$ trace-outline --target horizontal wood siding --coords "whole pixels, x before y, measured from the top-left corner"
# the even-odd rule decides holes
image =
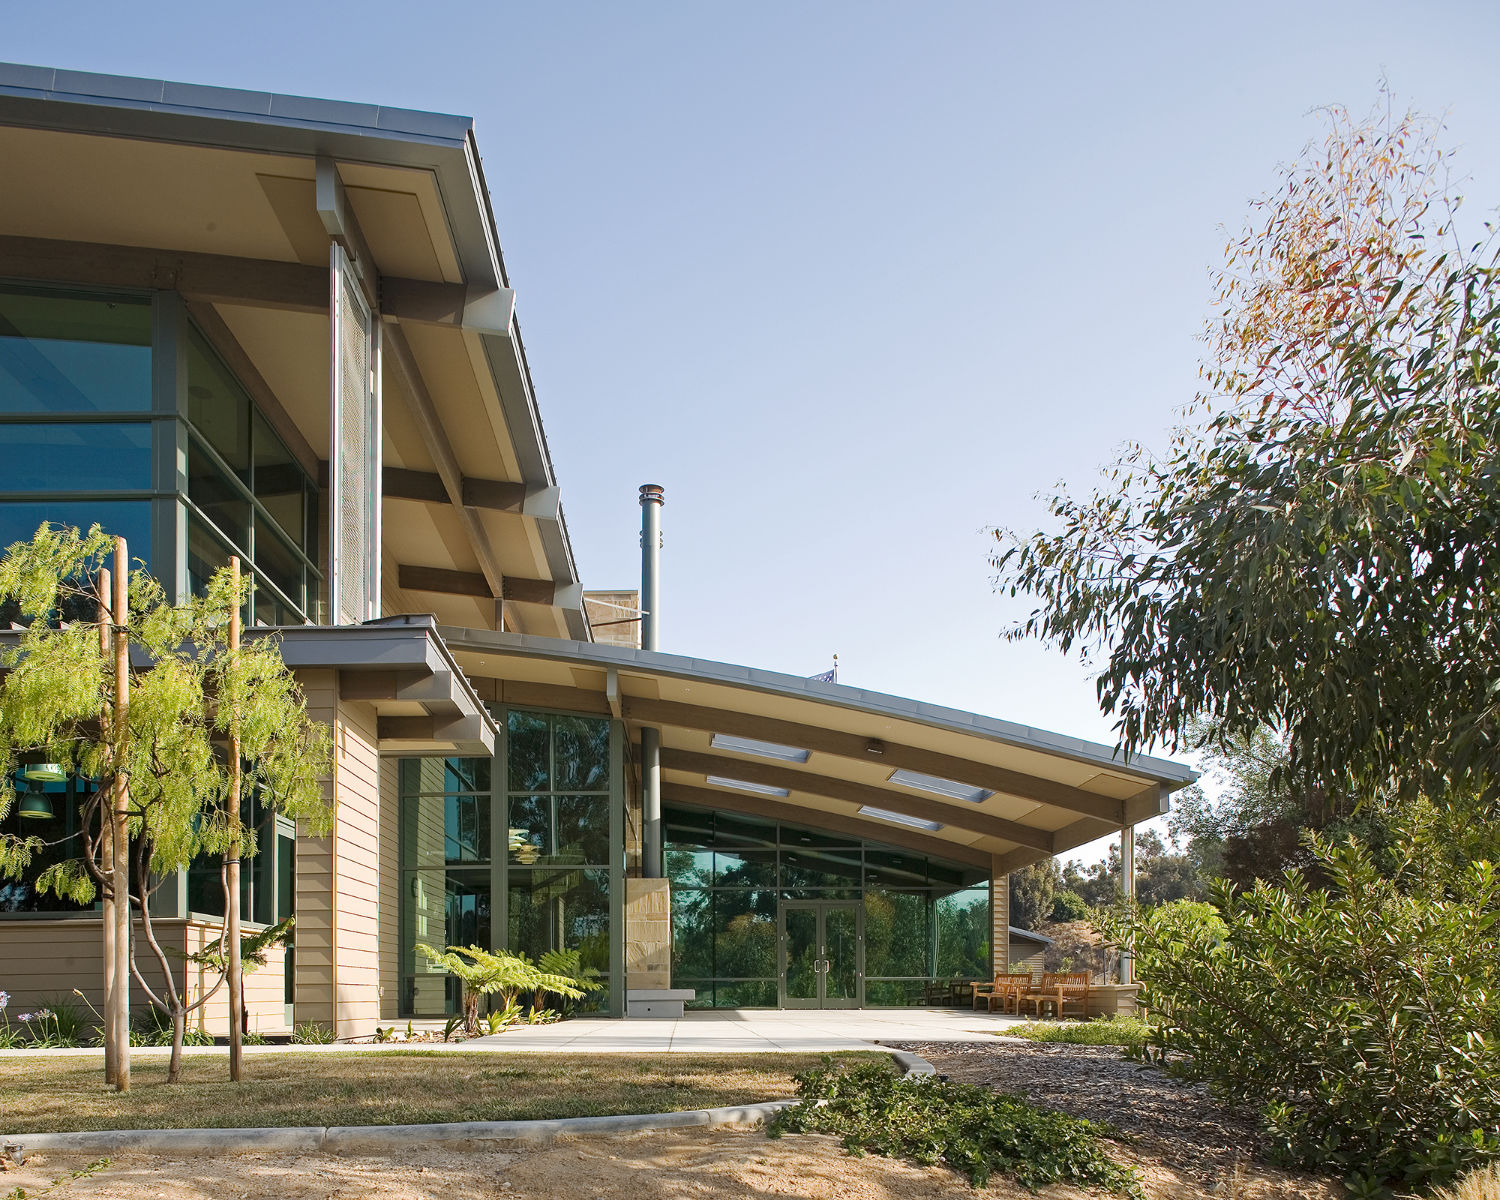
[[[337,825],[335,833],[335,1023],[340,1038],[372,1033],[380,1017],[381,857],[380,764],[375,708],[367,703],[341,703],[336,733]]]
[[[101,926],[97,915],[74,918],[0,921],[0,983],[11,996],[7,1014],[13,1022],[20,1015],[58,1000],[77,1006],[91,1024],[103,1006]],[[198,952],[219,937],[218,924],[174,918],[158,918],[152,923],[156,939],[169,956],[179,987],[187,986],[191,1001],[216,982],[218,973],[183,963],[182,955]],[[267,965],[246,977],[245,998],[252,1030],[268,1033],[286,1033],[283,997],[284,952],[278,948],[269,954]],[[206,1006],[191,1015],[190,1024],[215,1036],[228,1035],[227,990],[221,988]],[[163,990],[161,970],[136,921],[136,957],[140,971],[154,989]],[[132,982],[131,1013],[144,1013],[150,998],[138,982]]]
[[[298,1023],[313,1022],[331,1027],[334,1021],[333,986],[334,913],[333,906],[333,854],[334,836],[310,837],[299,827],[296,845],[294,1018]],[[336,672],[330,671],[299,671],[299,679],[305,692],[310,717],[330,726],[335,724],[338,705]],[[325,783],[325,797],[334,797],[339,773],[338,749],[335,745],[333,777]],[[340,819],[335,807],[335,824]]]

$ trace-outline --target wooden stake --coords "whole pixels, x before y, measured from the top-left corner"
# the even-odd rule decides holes
[[[118,1069],[116,1057],[114,976],[116,949],[114,905],[113,807],[101,797],[99,810],[100,870],[103,877],[100,887],[101,902],[103,971],[103,1036],[105,1055],[105,1083],[111,1085],[117,1083]],[[101,568],[97,582],[98,616],[101,663],[111,663],[113,659],[111,576],[109,568]]]
[[[226,868],[227,895],[227,965],[229,1008],[230,1077],[235,1083],[241,1080],[243,1040],[243,978],[241,957],[240,868],[241,842],[240,838],[241,744],[239,733],[239,712],[232,710],[230,714],[229,739],[229,827],[231,835]],[[235,602],[229,620],[229,650],[232,661],[240,650],[241,624],[239,599],[240,581],[240,562],[236,556],[229,559]]]
[[[114,782],[112,810],[115,950],[113,977],[115,994],[113,1007],[117,1090],[123,1092],[130,1089],[129,1002],[131,946],[130,859],[128,826],[129,796],[126,763],[130,679],[129,656],[128,550],[125,538],[116,537],[113,581],[113,601],[115,672],[115,702],[113,746]]]

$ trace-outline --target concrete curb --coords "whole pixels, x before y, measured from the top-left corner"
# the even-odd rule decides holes
[[[778,1100],[745,1105],[662,1113],[538,1120],[343,1127],[285,1127],[198,1129],[124,1130],[0,1135],[0,1151],[20,1160],[33,1153],[114,1153],[147,1152],[191,1154],[242,1151],[296,1152],[374,1150],[425,1145],[472,1145],[494,1141],[549,1142],[561,1136],[589,1136],[715,1126],[759,1126],[780,1110],[796,1104],[797,1100]],[[934,1075],[934,1066],[912,1053],[889,1051],[904,1075],[924,1077]]]

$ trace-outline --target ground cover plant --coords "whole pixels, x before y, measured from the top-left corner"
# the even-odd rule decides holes
[[[149,1086],[121,1094],[99,1088],[97,1058],[34,1056],[0,1060],[0,1134],[124,1128],[233,1127],[328,1125],[377,1125],[472,1120],[519,1120],[677,1111],[789,1098],[796,1092],[795,1075],[823,1061],[818,1055],[583,1055],[384,1049],[377,1051],[287,1052],[250,1056],[242,1083],[228,1082],[217,1057],[186,1056],[178,1085],[165,1085],[165,1058],[138,1057],[136,1071]]]
[[[1137,1048],[1145,1045],[1151,1031],[1150,1026],[1138,1017],[1109,1017],[1083,1022],[1031,1022],[1007,1028],[1001,1036],[1013,1036],[1039,1042],[1053,1042],[1084,1045],[1118,1045],[1130,1048]]]
[[[1006,1174],[1031,1189],[1058,1182],[1138,1196],[1142,1194],[1135,1173],[1110,1159],[1101,1140],[1108,1130],[1099,1124],[1030,1105],[1022,1098],[967,1084],[947,1082],[925,1077],[898,1077],[889,1061],[866,1061],[846,1069],[825,1059],[823,1066],[797,1075],[798,1095],[805,1103],[781,1111],[767,1129],[773,1137],[788,1133],[823,1133],[841,1137],[846,1150],[854,1154],[873,1153],[907,1159],[926,1165],[944,1164],[965,1175],[974,1186],[984,1186],[994,1174]]]

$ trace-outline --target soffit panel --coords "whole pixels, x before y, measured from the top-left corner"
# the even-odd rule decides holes
[[[419,200],[412,192],[352,186],[341,168],[341,176],[345,182],[345,194],[354,211],[357,222],[375,260],[377,270],[383,275],[431,281],[442,281],[444,276]]]
[[[311,176],[312,161],[294,157],[125,138],[8,126],[0,128],[0,157],[9,180],[25,180],[25,186],[7,188],[4,217],[8,235],[178,250],[281,261],[298,261],[298,254],[256,176],[261,173],[286,177]]]
[[[461,330],[404,323],[402,328],[445,433],[450,442],[462,473],[471,477],[509,481],[520,481],[518,463],[496,404],[481,388]]]
[[[479,566],[458,516],[450,507],[387,499],[382,502],[382,551],[400,565],[432,567],[474,573],[479,572]]]
[[[365,204],[369,194],[381,192],[408,196],[415,200],[426,235],[426,250],[432,257],[437,273],[433,275],[411,275],[406,277],[440,280],[457,283],[465,282],[435,175],[430,170],[381,166],[365,163],[339,161],[339,174],[347,189],[356,192],[356,212],[368,241],[372,237],[371,228],[365,224]],[[382,261],[382,269],[392,274],[404,274],[387,267]],[[372,220],[377,219],[372,206]]]

